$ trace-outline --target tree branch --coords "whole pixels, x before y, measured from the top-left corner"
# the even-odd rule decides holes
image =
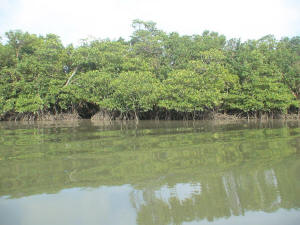
[[[73,77],[74,76],[75,76],[78,70],[78,65],[74,70],[70,77],[69,78],[64,86],[64,87],[68,86],[68,85]]]

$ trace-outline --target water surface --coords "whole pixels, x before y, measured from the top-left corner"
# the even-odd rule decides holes
[[[296,121],[242,122],[229,123],[208,121],[190,122],[171,122],[142,121],[137,125],[133,123],[97,123],[84,120],[77,122],[35,123],[14,123],[4,122],[0,123],[0,225],[74,225],[78,224],[100,225],[137,224],[141,225],[162,224],[189,224],[232,225],[236,224],[277,225],[298,225],[300,220],[300,123]]]

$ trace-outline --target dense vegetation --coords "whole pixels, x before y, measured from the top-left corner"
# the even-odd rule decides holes
[[[64,46],[57,35],[51,34],[40,36],[20,31],[10,31],[6,33],[6,40],[0,41],[0,119],[26,118],[33,119],[42,118],[46,115],[58,115],[62,113],[77,113],[84,118],[88,118],[98,113],[99,118],[120,119],[140,118],[145,119],[198,119],[217,112],[243,116],[260,117],[264,115],[273,116],[298,112],[300,99],[300,37],[276,39],[270,35],[257,40],[250,40],[243,42],[238,39],[226,40],[225,36],[213,32],[205,31],[202,35],[182,36],[175,32],[167,33],[156,28],[156,23],[137,20],[132,22],[134,30],[130,40],[84,40],[78,48],[72,45]]]

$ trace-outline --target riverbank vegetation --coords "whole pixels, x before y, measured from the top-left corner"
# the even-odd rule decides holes
[[[192,119],[213,118],[215,114],[233,115],[237,117],[275,117],[292,113],[299,114],[300,96],[300,37],[276,39],[270,34],[258,40],[248,40],[243,42],[239,39],[226,40],[226,37],[215,32],[204,31],[201,35],[183,36],[175,32],[167,33],[157,28],[154,22],[134,20],[132,25],[134,30],[129,40],[83,40],[80,46],[75,47],[72,45],[64,46],[58,36],[51,34],[40,36],[20,31],[9,31],[0,43],[0,120],[19,119],[66,119],[68,114],[72,118],[118,119]]]

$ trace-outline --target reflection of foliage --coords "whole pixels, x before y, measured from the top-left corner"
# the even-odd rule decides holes
[[[300,129],[298,124],[278,124],[274,122],[267,124],[246,123],[242,124],[227,124],[215,126],[207,122],[191,124],[170,122],[153,124],[150,122],[140,123],[138,129],[132,129],[133,124],[117,124],[110,126],[81,122],[80,126],[74,126],[70,124],[59,125],[55,124],[49,125],[34,124],[29,126],[22,125],[15,126],[9,123],[0,123],[0,196],[6,195],[13,198],[42,193],[55,193],[63,189],[73,187],[97,187],[101,185],[114,185],[131,184],[137,190],[143,193],[143,203],[132,200],[138,211],[138,224],[180,224],[184,221],[199,219],[213,220],[217,218],[233,215],[240,215],[249,210],[273,211],[279,208],[300,208],[299,180],[293,178],[299,173],[299,158],[294,158],[299,150]],[[201,183],[201,191],[181,201],[173,195],[168,202],[156,197],[155,193],[165,186],[170,190],[179,183]]]
[[[260,211],[273,212],[281,208],[300,208],[299,188],[300,184],[295,177],[299,170],[300,162],[299,157],[296,161],[293,159],[284,160],[280,163],[273,165],[264,165],[259,168],[251,162],[239,167],[235,167],[224,172],[214,173],[199,172],[193,176],[198,176],[194,180],[201,184],[199,193],[192,193],[190,198],[180,200],[176,197],[176,193],[171,197],[167,201],[158,197],[154,194],[161,189],[154,189],[149,186],[144,189],[144,197],[142,203],[137,207],[138,213],[137,224],[181,224],[185,221],[204,220],[212,221],[215,219],[223,217],[228,217],[232,215],[242,215],[247,211]],[[174,190],[174,186],[169,185],[169,191]]]

